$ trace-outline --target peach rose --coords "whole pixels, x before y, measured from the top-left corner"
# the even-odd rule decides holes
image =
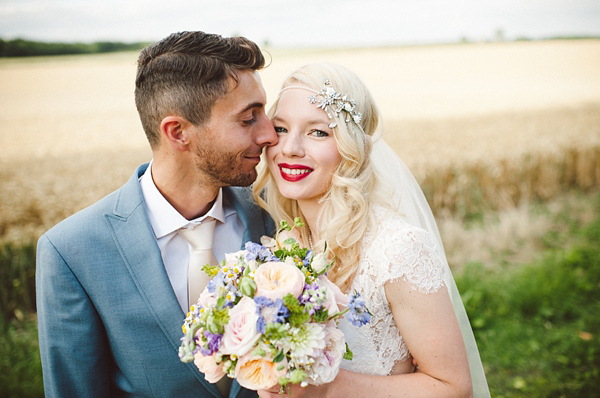
[[[325,275],[320,275],[317,280],[320,287],[326,288],[327,294],[327,301],[325,305],[328,311],[329,316],[331,316],[346,309],[348,302],[348,296],[342,293],[339,287],[328,279]]]
[[[210,383],[215,383],[219,381],[225,374],[223,367],[223,361],[218,366],[215,361],[216,353],[209,356],[205,356],[198,352],[194,356],[194,363],[199,370],[199,371],[203,373],[206,380]]]
[[[287,362],[284,360],[275,364],[270,356],[262,357],[258,355],[253,355],[249,353],[239,359],[236,366],[236,379],[241,386],[251,390],[261,390],[268,389],[274,386],[278,383],[279,377],[285,374]],[[283,365],[283,369],[279,370],[277,368]]]
[[[248,352],[254,345],[261,336],[257,330],[257,324],[258,316],[254,300],[245,295],[229,312],[229,321],[225,327],[225,331],[222,340],[221,352],[224,354],[234,354],[240,357]]]
[[[264,296],[274,301],[278,298],[282,298],[289,293],[295,297],[299,297],[303,290],[305,282],[305,275],[294,265],[281,262],[267,262],[258,267],[254,277],[257,287],[255,296]]]

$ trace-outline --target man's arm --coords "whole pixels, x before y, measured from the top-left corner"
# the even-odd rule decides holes
[[[97,313],[84,288],[62,256],[48,237],[44,235],[38,241],[36,265],[36,281],[38,328],[45,394],[46,397],[106,397],[110,395],[109,350],[103,326]]]

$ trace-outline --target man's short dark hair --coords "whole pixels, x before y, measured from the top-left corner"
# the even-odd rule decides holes
[[[237,82],[237,71],[246,69],[255,70],[261,69],[266,62],[258,46],[253,42],[243,37],[228,37],[196,31],[174,33],[162,40],[143,49],[139,56],[136,80],[135,99],[142,125],[152,148],[156,148],[160,141],[160,123],[165,116],[174,115],[183,117],[196,126],[200,126],[210,118],[211,108],[217,100],[226,94],[230,77]]]

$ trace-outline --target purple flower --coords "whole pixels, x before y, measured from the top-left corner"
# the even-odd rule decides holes
[[[214,334],[206,330],[203,333],[203,334],[207,341],[208,348],[200,347],[200,352],[205,356],[209,356],[218,351],[223,335],[221,334]]]

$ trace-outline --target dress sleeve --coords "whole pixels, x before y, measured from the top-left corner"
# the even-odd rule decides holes
[[[412,226],[400,221],[389,220],[380,230],[377,239],[381,243],[379,247],[382,264],[378,267],[381,271],[379,277],[379,285],[402,280],[408,282],[411,288],[422,293],[434,293],[444,286],[444,266],[435,241],[428,232],[420,228]]]

